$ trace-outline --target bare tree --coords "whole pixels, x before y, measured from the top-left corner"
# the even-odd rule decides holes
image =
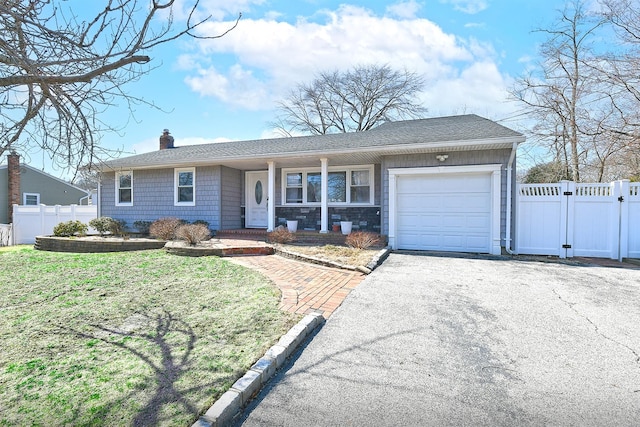
[[[524,104],[527,112],[534,122],[531,131],[533,138],[546,147],[552,161],[565,164],[573,180],[578,181],[586,179],[598,181],[628,177],[632,173],[633,165],[625,169],[622,164],[638,146],[638,133],[640,97],[637,71],[639,50],[630,48],[640,27],[634,19],[638,17],[637,9],[630,8],[631,0],[602,0],[605,13],[587,13],[584,0],[572,0],[563,10],[557,23],[548,29],[537,30],[548,36],[540,51],[539,73],[528,75],[518,80],[512,92],[515,98]],[[620,44],[611,36],[611,28],[615,28]],[[602,42],[608,38],[612,43]]]
[[[321,134],[358,131],[366,131],[384,122],[398,119],[422,117],[427,110],[419,104],[418,95],[422,90],[424,85],[422,77],[408,71],[396,71],[387,65],[357,66],[346,72],[336,71],[320,73],[310,84],[299,84],[279,106],[278,120],[274,125],[279,132],[286,136],[290,136],[295,133],[312,134]]]
[[[554,147],[555,159],[566,161],[571,173],[571,178],[579,182],[581,166],[586,160],[589,148],[581,139],[580,122],[600,97],[592,67],[595,56],[591,45],[593,34],[604,24],[602,19],[595,20],[585,13],[582,0],[574,0],[562,12],[559,20],[552,28],[536,30],[545,33],[548,37],[540,51],[541,59],[540,68],[542,75],[530,75],[520,79],[512,93],[516,99],[522,102],[530,109],[537,122],[536,128],[538,136]]]
[[[196,29],[212,18],[199,11],[199,0],[192,1],[186,12],[187,18],[180,22],[173,17],[177,7],[175,0],[104,0],[100,2],[81,0],[1,0],[0,5],[0,155],[9,150],[25,150],[36,147],[47,151],[56,164],[69,168],[92,163],[107,151],[100,147],[99,140],[102,131],[116,129],[114,125],[101,121],[101,113],[110,107],[123,104],[131,110],[132,104],[151,102],[129,95],[125,86],[149,72],[151,59],[149,54],[153,48],[183,37],[204,38],[220,38],[237,25],[237,19],[224,34],[198,35]]]

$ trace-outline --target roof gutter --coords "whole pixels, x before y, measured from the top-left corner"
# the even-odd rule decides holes
[[[512,241],[511,232],[512,226],[511,222],[512,212],[512,178],[513,164],[518,146],[518,142],[514,142],[512,148],[511,154],[508,162],[506,171],[507,173],[507,192],[506,215],[506,224],[505,247],[506,252],[511,255],[515,255],[516,254],[512,247]]]

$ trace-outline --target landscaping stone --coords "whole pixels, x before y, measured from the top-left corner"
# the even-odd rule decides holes
[[[232,385],[231,390],[237,391],[241,396],[241,404],[244,405],[259,391],[262,385],[261,375],[258,371],[249,370],[243,377],[238,380]]]
[[[235,416],[239,414],[241,409],[254,397],[284,363],[289,355],[293,354],[294,350],[319,326],[325,321],[321,314],[311,314],[306,316],[285,334],[286,338],[270,348],[261,359],[257,361],[245,375],[234,383],[229,390],[224,393],[191,427],[218,427],[227,426],[231,424]],[[286,343],[286,348],[282,345]]]

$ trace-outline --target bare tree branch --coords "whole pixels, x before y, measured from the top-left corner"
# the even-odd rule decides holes
[[[74,169],[80,165],[93,163],[110,152],[99,145],[100,136],[104,131],[118,130],[116,125],[104,122],[100,117],[106,109],[118,104],[132,105],[142,103],[153,106],[152,102],[129,95],[126,86],[142,77],[150,71],[152,58],[150,54],[154,47],[185,37],[204,39],[215,39],[223,36],[236,27],[241,15],[221,34],[203,34],[199,30],[203,24],[211,20],[211,16],[202,14],[197,0],[178,2],[174,0],[106,0],[87,2],[83,0],[2,0],[0,4],[0,155],[9,150],[28,150],[36,147],[46,151],[58,166]],[[177,4],[187,5],[186,21],[178,22],[173,18]]]
[[[405,118],[420,118],[427,110],[418,103],[417,96],[423,89],[424,83],[422,78],[414,73],[394,71],[387,65],[356,66],[351,70],[343,73],[336,71],[320,73],[310,84],[300,84],[289,94],[288,98],[279,103],[280,114],[274,126],[284,135],[291,135],[297,132],[305,134],[324,134],[338,132],[366,131],[387,121]]]

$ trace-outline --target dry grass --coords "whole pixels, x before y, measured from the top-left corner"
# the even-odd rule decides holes
[[[280,292],[263,276],[216,257],[188,258],[172,256],[161,250],[104,254],[77,254],[42,252],[27,248],[0,251],[0,420],[0,425],[110,425],[189,425],[299,319],[279,310]]]
[[[379,248],[374,250],[332,245],[316,246],[294,245],[286,245],[284,244],[279,246],[289,251],[311,256],[325,260],[336,262],[340,264],[354,266],[364,266],[369,263],[372,259],[380,250]]]

